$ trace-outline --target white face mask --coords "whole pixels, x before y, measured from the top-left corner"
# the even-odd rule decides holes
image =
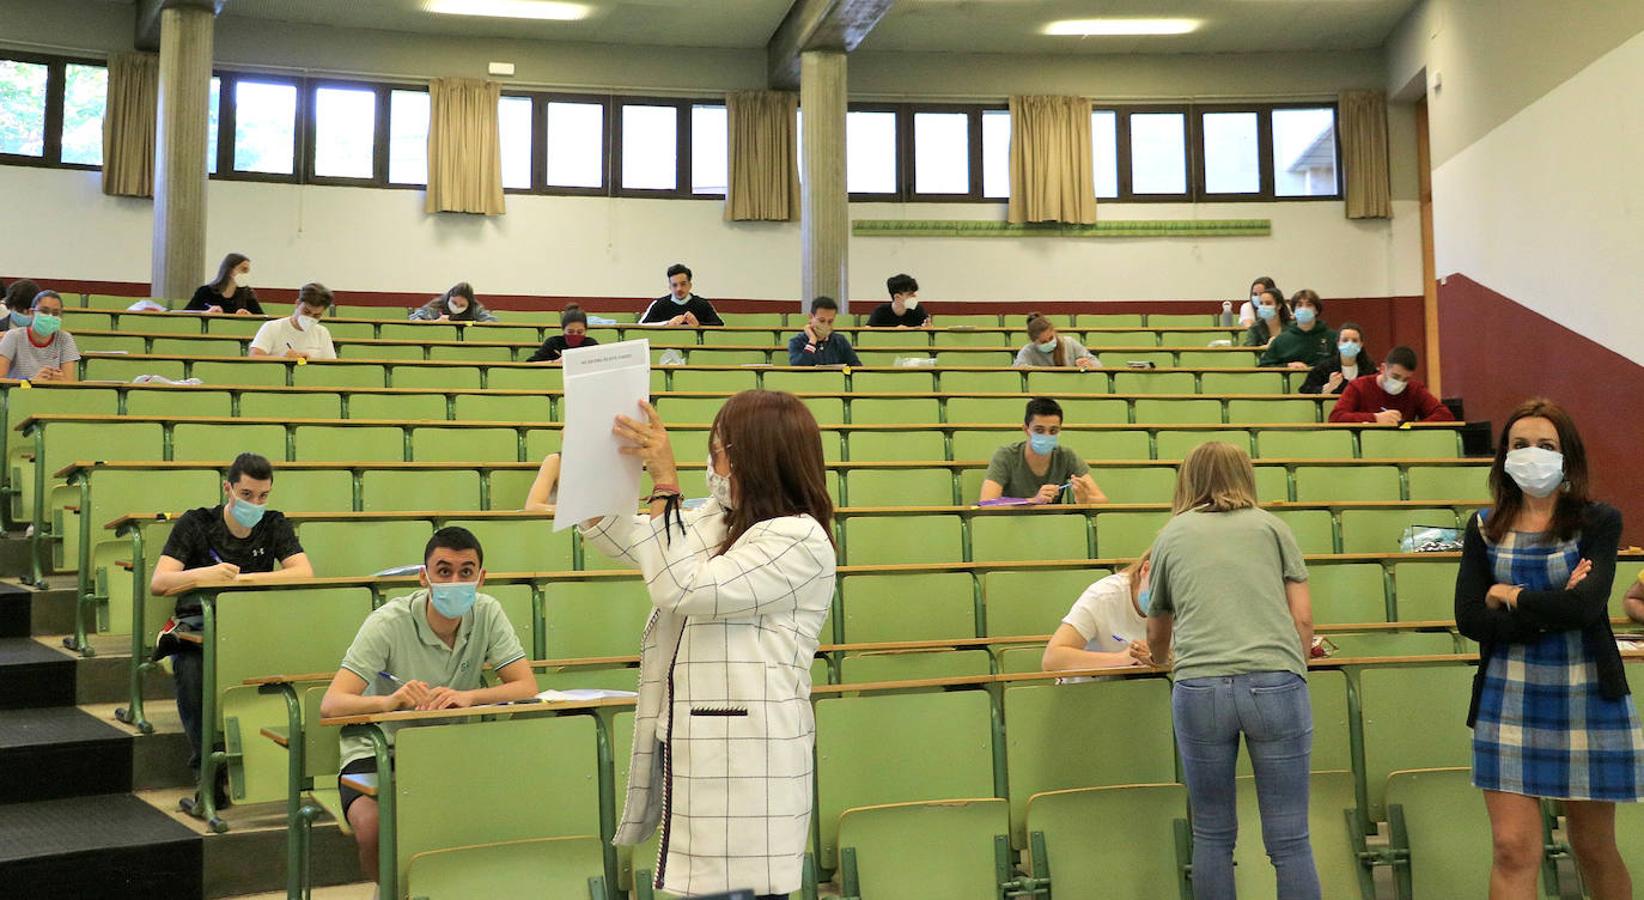
[[[732,509],[730,480],[729,476],[721,475],[715,471],[713,457],[710,453],[705,474],[706,483],[710,495],[725,509]]]
[[[904,302],[905,308],[910,310],[917,309],[919,305],[919,300],[915,297],[909,297]]]
[[[1539,447],[1523,447],[1511,451],[1505,456],[1504,470],[1525,493],[1535,498],[1544,498],[1555,492],[1564,481],[1564,458],[1562,453]]]
[[[299,313],[294,315],[294,320],[299,330],[307,331],[318,323],[318,319],[314,317],[305,315]]]
[[[250,283],[250,277],[248,272],[238,272],[233,277],[233,281],[236,286],[242,288],[248,287]]]
[[[1035,344],[1037,349],[1044,353],[1050,353],[1054,352],[1059,341],[1059,338],[1053,338],[1042,343]]]
[[[1381,376],[1380,385],[1384,391],[1391,396],[1397,396],[1403,393],[1408,386],[1408,382],[1395,379],[1389,375],[1385,374]]]
[[[459,304],[454,302],[448,303],[449,314],[453,315],[461,315],[467,312],[469,308],[466,303]]]

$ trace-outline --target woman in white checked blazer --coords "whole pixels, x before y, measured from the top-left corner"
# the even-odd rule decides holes
[[[584,539],[601,553],[639,566],[655,607],[642,638],[639,693],[627,797],[614,842],[637,845],[661,827],[656,888],[687,896],[748,889],[763,897],[785,897],[800,887],[811,810],[814,733],[809,670],[834,591],[836,558],[818,426],[808,409],[790,393],[749,390],[731,397],[711,426],[707,481],[712,498],[696,512],[679,512],[680,486],[667,431],[651,405],[644,404],[645,423],[619,416],[615,431],[645,463],[654,483],[649,515],[608,517],[582,525]]]

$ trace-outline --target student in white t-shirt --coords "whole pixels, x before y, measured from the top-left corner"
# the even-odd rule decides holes
[[[1048,672],[1065,670],[1150,665],[1152,661],[1146,641],[1147,619],[1145,615],[1151,559],[1145,554],[1120,572],[1101,579],[1088,587],[1076,601],[1050,640],[1042,659],[1042,669]],[[1078,677],[1066,681],[1084,681],[1088,678]]]
[[[321,283],[308,283],[300,288],[293,315],[270,321],[261,326],[250,345],[249,356],[299,358],[314,360],[335,360],[337,355],[330,333],[319,321],[334,303],[333,293]]]

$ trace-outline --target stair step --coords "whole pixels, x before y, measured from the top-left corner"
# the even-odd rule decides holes
[[[119,897],[134,900],[141,898],[202,898],[202,844],[201,837],[130,793],[76,797],[0,806],[0,880],[9,896],[35,898]]]
[[[66,706],[75,703],[76,679],[74,658],[26,637],[0,638],[0,709],[13,709]]]
[[[132,787],[132,736],[74,707],[15,709],[0,717],[0,771],[14,775],[0,780],[0,805],[130,791]]]
[[[32,591],[17,584],[0,584],[0,638],[27,637],[31,632],[31,603]]]

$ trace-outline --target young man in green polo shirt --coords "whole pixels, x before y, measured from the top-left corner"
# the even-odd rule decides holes
[[[473,533],[457,526],[436,530],[425,547],[421,590],[385,603],[365,620],[322,701],[321,714],[327,717],[381,713],[406,709],[433,710],[491,704],[531,698],[538,692],[526,655],[499,602],[478,590],[484,581],[483,550]],[[341,743],[340,793],[344,814],[355,834],[363,873],[374,881],[378,872],[378,803],[341,783],[341,775],[376,773],[376,761],[369,740],[344,738]],[[487,662],[493,667],[501,683],[494,687],[483,687],[481,677]],[[384,722],[382,727],[391,745],[398,725]]]

